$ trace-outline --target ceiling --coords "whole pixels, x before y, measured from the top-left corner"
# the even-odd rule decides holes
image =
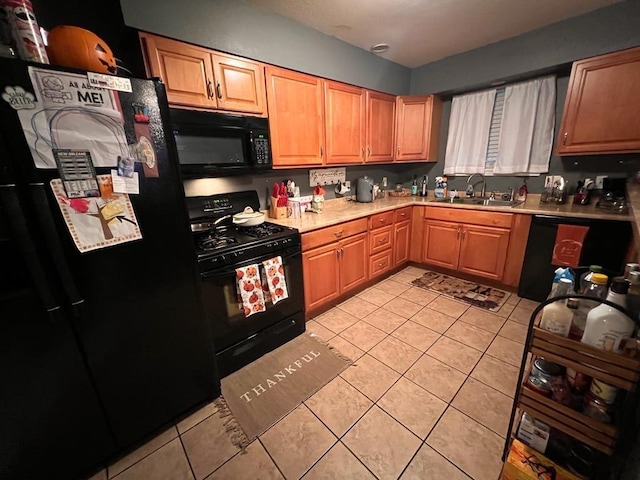
[[[389,50],[379,56],[397,63],[412,68],[521,34],[568,18],[573,17],[622,1],[620,0],[387,0],[248,0],[251,4],[289,18],[368,51],[373,44],[386,43],[390,45]]]

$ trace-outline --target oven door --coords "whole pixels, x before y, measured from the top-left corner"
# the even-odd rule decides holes
[[[273,325],[304,310],[304,302],[302,268],[302,256],[299,246],[280,252],[275,252],[274,256],[281,255],[285,274],[285,279],[289,297],[274,305],[269,301],[266,305],[266,311],[253,314],[245,318],[244,310],[240,301],[237,286],[236,268],[257,264],[262,269],[261,262],[273,257],[272,256],[256,258],[223,269],[202,273],[203,298],[211,326],[214,340],[214,348],[219,353]]]

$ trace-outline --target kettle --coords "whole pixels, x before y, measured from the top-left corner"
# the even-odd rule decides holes
[[[373,201],[373,196],[374,184],[373,180],[366,176],[357,179],[356,184],[356,201],[365,203]]]

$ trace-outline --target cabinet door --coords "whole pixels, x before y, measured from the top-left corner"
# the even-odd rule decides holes
[[[393,161],[396,98],[393,96],[371,91],[366,91],[366,145],[365,160],[367,163],[376,162],[388,162]]]
[[[217,104],[214,92],[211,52],[208,50],[165,38],[141,33],[140,37],[146,51],[146,57],[147,69],[150,76],[160,77],[165,84],[169,104],[177,105],[216,108]]]
[[[503,276],[507,253],[510,231],[505,229],[472,225],[462,224],[461,244],[458,268],[461,271],[471,274],[497,280],[501,280]]]
[[[358,286],[367,280],[367,262],[368,256],[367,237],[367,233],[363,233],[348,238],[339,242],[341,255],[340,278],[341,293],[344,293]]]
[[[281,167],[319,165],[323,165],[324,145],[323,108],[321,79],[279,68],[266,66],[267,97],[273,160],[274,167]]]
[[[336,82],[324,81],[324,85],[326,148],[326,164],[362,163],[364,159],[365,127],[365,101],[363,89]]]
[[[266,114],[266,99],[264,73],[264,68],[261,64],[231,56],[216,53],[212,55],[215,83],[215,92],[219,108],[229,110],[261,114]]]
[[[574,62],[564,109],[557,151],[560,155],[627,152],[640,151],[640,96],[637,89],[640,84],[640,47]]]
[[[424,234],[423,261],[426,263],[436,265],[455,270],[458,268],[458,260],[460,248],[461,225],[457,223],[448,222],[433,220],[425,220],[424,225]]]
[[[397,96],[396,111],[396,146],[395,161],[412,161],[416,160],[437,161],[438,154],[439,132],[441,109],[441,101],[430,94],[429,96]]]
[[[305,306],[306,310],[316,308],[340,295],[340,272],[339,259],[340,251],[338,247],[338,243],[334,242],[326,246],[314,249],[303,253],[303,278],[305,297]]]
[[[394,267],[409,261],[410,241],[410,227],[411,223],[409,219],[408,221],[397,223],[396,222],[394,234]]]

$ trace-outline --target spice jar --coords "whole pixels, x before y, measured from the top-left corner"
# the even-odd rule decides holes
[[[611,406],[600,399],[594,396],[590,392],[585,396],[583,414],[600,422],[605,423],[611,423],[611,418],[610,414]]]
[[[564,372],[564,367],[548,361],[543,358],[537,358],[532,363],[531,371],[529,375],[527,386],[538,393],[547,396],[551,396],[551,382],[554,377],[561,376]]]

